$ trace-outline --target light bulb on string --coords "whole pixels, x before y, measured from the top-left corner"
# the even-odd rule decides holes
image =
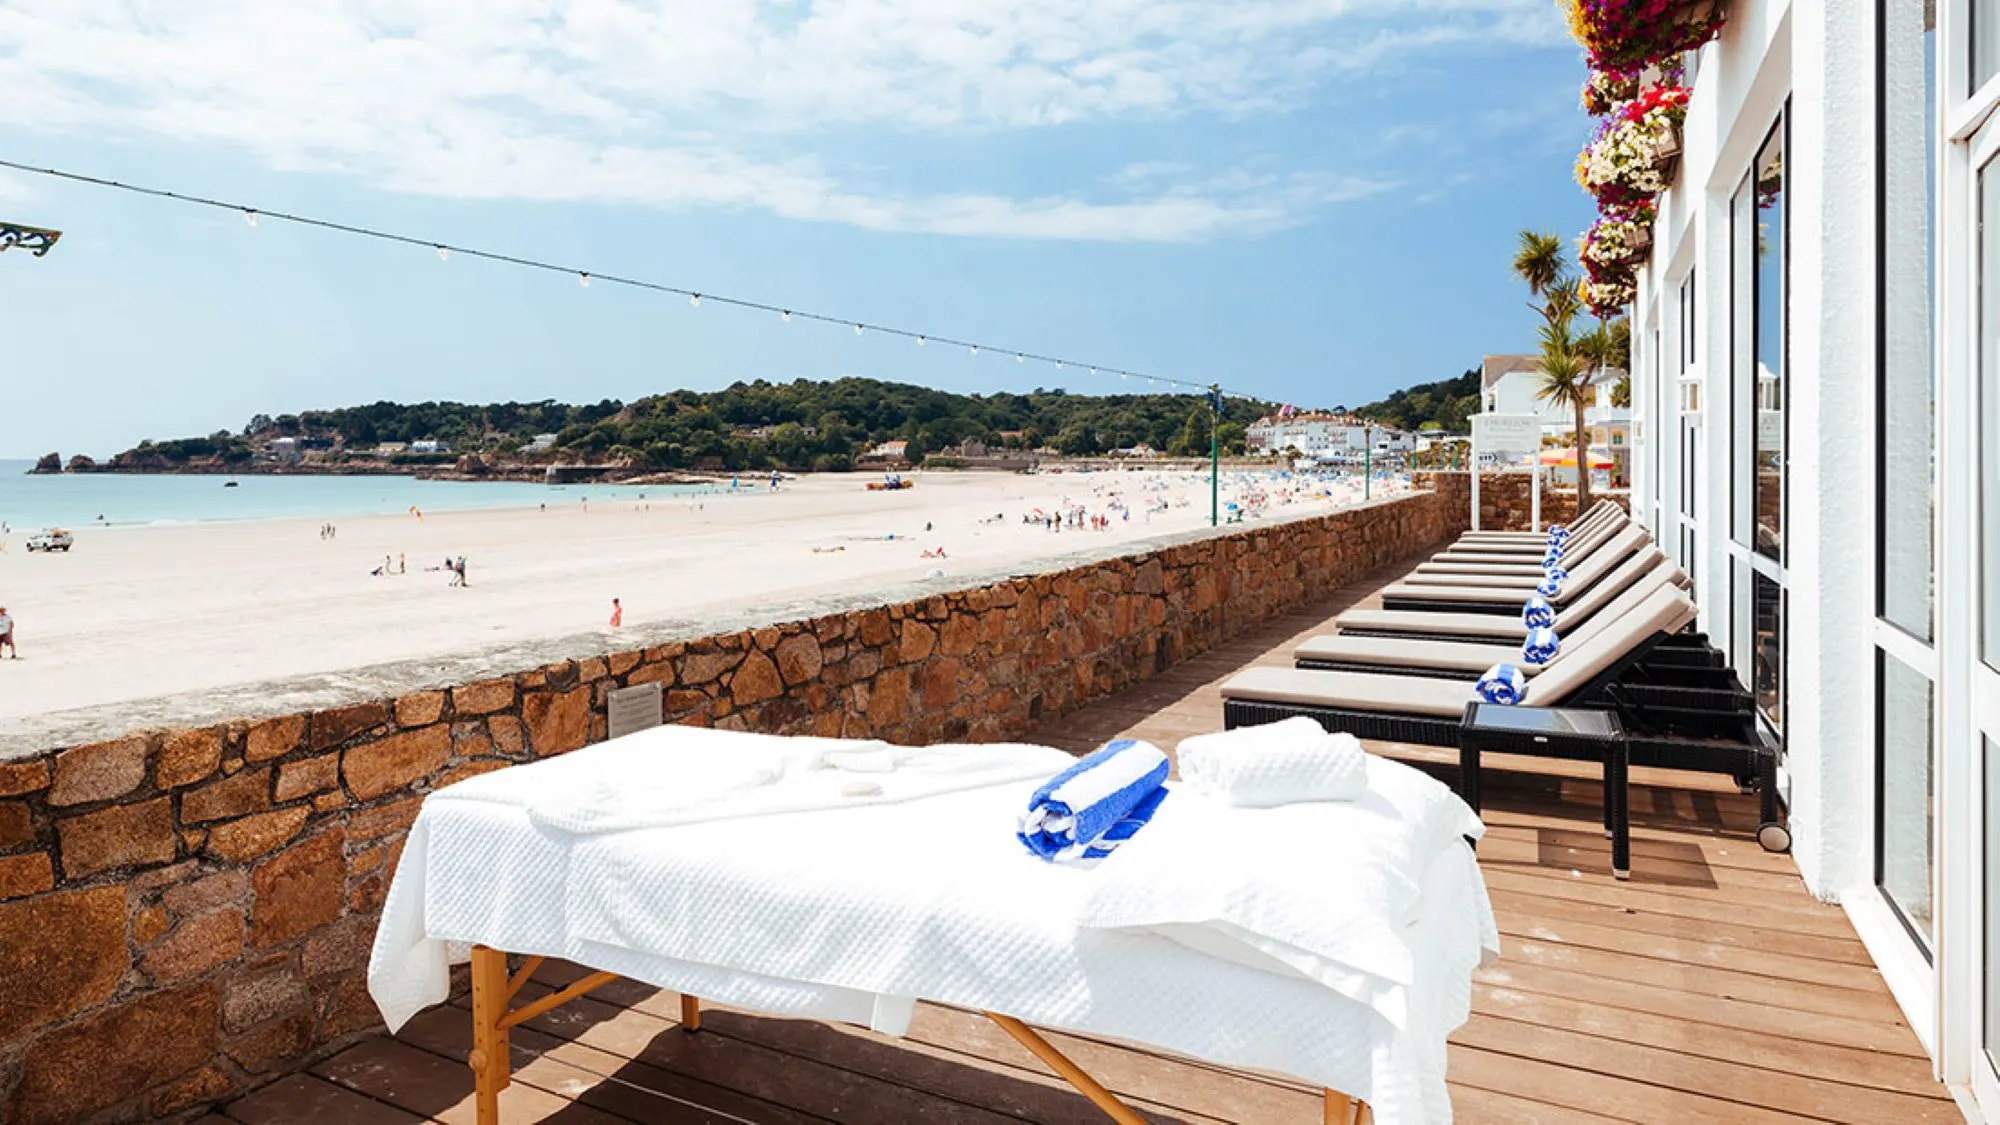
[[[854,334],[859,336],[863,333],[864,327],[861,323],[856,323],[853,327]]]
[[[972,345],[969,349],[970,355],[973,357],[977,357],[979,350],[978,345]]]
[[[781,313],[781,317],[784,322],[788,324],[790,323],[792,316],[790,310],[783,310]]]
[[[439,243],[435,248],[438,259],[442,262],[449,260],[449,249],[445,246]]]
[[[254,228],[258,227],[259,213],[253,209],[244,209],[244,220],[247,226]]]
[[[1098,373],[1098,369],[1094,366],[1089,368],[1089,372],[1092,376],[1096,376]]]
[[[923,335],[919,334],[916,338],[917,345],[921,347],[925,345],[925,338]]]
[[[1057,370],[1063,370],[1065,365],[1063,361],[1058,360],[1054,362]]]
[[[700,308],[701,294],[697,293],[690,294],[689,302],[692,308]]]
[[[579,272],[579,285],[584,288],[588,288],[590,283],[590,275],[586,272]]]
[[[1024,355],[1021,353],[1017,353],[1015,357],[1018,364],[1024,362]]]

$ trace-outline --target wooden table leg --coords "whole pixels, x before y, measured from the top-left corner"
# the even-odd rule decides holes
[[[681,1024],[682,1030],[690,1033],[699,1031],[701,1027],[701,1010],[699,997],[683,993],[680,998]]]
[[[1607,806],[1612,812],[1611,836],[1613,874],[1616,879],[1629,879],[1631,870],[1629,820],[1629,744],[1621,737],[1607,751],[1606,766]]]
[[[471,953],[471,966],[474,1044],[467,1061],[475,1076],[476,1122],[480,1125],[500,1125],[499,1094],[510,1084],[510,1031],[502,1024],[509,995],[509,980],[505,952],[475,945]]]

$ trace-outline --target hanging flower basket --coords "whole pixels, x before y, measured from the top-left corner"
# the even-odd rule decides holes
[[[1598,271],[1630,270],[1643,258],[1651,243],[1651,225],[1657,215],[1654,205],[1649,202],[1626,208],[1608,209],[1583,236],[1580,256],[1587,269]]]
[[[1600,117],[1610,114],[1620,105],[1638,96],[1641,86],[1641,78],[1636,72],[1624,70],[1591,70],[1582,89],[1581,104],[1587,113]]]
[[[1575,171],[1578,182],[1606,207],[1630,207],[1650,199],[1670,185],[1681,145],[1680,127],[1684,120],[1688,94],[1684,87],[1659,87],[1647,90],[1602,121],[1592,141],[1579,155]]]
[[[1601,319],[1611,319],[1621,314],[1636,298],[1636,281],[1628,277],[1601,280],[1592,278],[1580,280],[1578,286],[1578,297],[1592,315]]]
[[[1605,70],[1638,69],[1664,61],[1677,54],[1697,48],[1714,38],[1724,24],[1726,14],[1719,0],[1561,0],[1573,36],[1586,50],[1592,68]]]

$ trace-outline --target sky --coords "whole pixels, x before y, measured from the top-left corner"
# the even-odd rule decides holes
[[[1355,405],[1532,345],[1533,318],[1506,264],[1522,227],[1579,235],[1592,213],[1569,170],[1589,126],[1576,100],[1584,63],[1548,0],[403,0],[10,0],[0,8],[0,158],[415,236],[989,344],[977,354],[637,291],[309,229],[0,169],[0,218],[65,232],[47,257],[0,253],[0,457],[113,453],[141,440],[241,428],[252,415],[393,399],[594,401],[749,380],[870,376],[971,393],[1051,387],[1114,394],[1143,385],[1011,359],[1017,350],[1204,382],[1299,406]]]

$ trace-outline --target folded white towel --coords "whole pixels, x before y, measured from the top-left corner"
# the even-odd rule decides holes
[[[1178,755],[1181,779],[1193,791],[1206,793],[1238,807],[1265,808],[1306,801],[1350,801],[1358,798],[1367,787],[1366,753],[1352,734],[1327,732],[1310,718],[1295,717],[1278,722],[1195,736],[1180,741]]]

